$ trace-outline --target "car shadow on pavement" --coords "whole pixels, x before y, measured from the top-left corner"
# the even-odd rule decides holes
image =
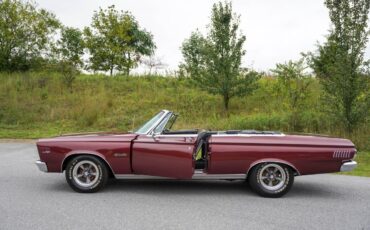
[[[131,193],[147,195],[168,195],[172,196],[181,195],[195,195],[199,196],[220,195],[232,195],[257,196],[249,187],[248,183],[239,180],[231,181],[207,181],[157,180],[115,180],[113,179],[108,182],[106,187],[98,193]],[[284,197],[301,197],[324,198],[332,198],[336,199],[346,195],[344,194],[337,193],[333,187],[317,182],[302,182],[296,181],[290,192]],[[59,180],[54,183],[46,184],[39,188],[60,193],[75,193],[68,185],[65,181],[61,181]]]
[[[336,199],[341,198],[347,196],[344,194],[338,193],[334,187],[330,185],[326,185],[322,183],[318,182],[302,182],[296,181],[298,182],[295,182],[291,190],[287,195],[287,196],[292,197],[308,197],[323,198],[327,199],[328,198]]]
[[[210,194],[215,195],[223,195],[227,194],[256,196],[247,183],[239,180],[233,181],[185,181],[163,180],[111,180],[108,184],[104,191],[109,192],[124,192],[148,194],[184,195],[185,194],[195,194],[199,196],[206,196]],[[325,198],[332,197],[336,198],[342,194],[335,193],[333,188],[328,185],[326,186],[319,183],[309,182],[296,182],[293,186],[290,192],[285,196],[294,197],[310,197]]]
[[[248,184],[243,181],[192,181],[170,180],[111,180],[104,191],[111,192],[128,192],[132,193],[153,194],[179,195],[192,194],[201,196],[211,194],[215,195],[220,194],[251,194]]]

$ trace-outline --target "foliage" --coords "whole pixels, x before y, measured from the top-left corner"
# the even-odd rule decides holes
[[[27,70],[43,61],[41,60],[48,54],[50,42],[55,31],[60,25],[58,21],[53,14],[43,9],[37,9],[34,3],[19,1],[21,0],[4,0],[0,2],[0,71],[22,71]]]
[[[298,61],[294,62],[290,61],[284,64],[277,64],[275,69],[272,70],[278,79],[278,90],[283,96],[287,98],[288,106],[287,110],[292,112],[292,125],[295,126],[295,129],[298,129],[297,125],[299,117],[303,109],[304,104],[305,100],[310,92],[309,87],[313,80],[311,76],[304,72],[308,69],[304,62],[303,58]]]
[[[316,100],[322,92],[316,79],[308,86],[308,94],[296,125],[299,129],[290,124],[291,108],[283,106],[288,102],[288,97],[279,97],[276,88],[279,84],[277,78],[264,76],[257,81],[259,87],[250,95],[235,98],[230,102],[228,114],[224,114],[222,96],[210,94],[205,91],[193,86],[189,79],[179,79],[172,77],[150,76],[140,76],[129,78],[107,78],[102,75],[78,75],[73,83],[73,92],[66,88],[61,80],[61,74],[48,72],[34,73],[27,72],[15,74],[0,74],[0,137],[35,138],[57,135],[64,133],[91,131],[125,131],[133,129],[162,109],[168,109],[178,112],[180,116],[176,123],[176,129],[188,129],[192,128],[218,130],[239,129],[279,130],[285,132],[298,132],[327,134],[333,136],[344,136],[341,126],[327,114],[321,112],[323,105]],[[370,120],[366,120],[363,125],[356,128],[351,138],[358,150],[370,150],[370,135],[369,130]]]
[[[83,62],[82,57],[84,53],[84,44],[83,35],[81,31],[79,29],[71,27],[64,27],[61,31],[61,37],[57,42],[58,47],[57,48],[57,52],[59,55],[59,59],[62,61],[67,61],[72,64],[75,68],[81,67],[83,66]]]
[[[149,56],[153,54],[155,47],[152,34],[139,27],[139,24],[131,13],[116,10],[114,4],[106,9],[99,9],[99,11],[95,12],[92,19],[91,28],[85,28],[84,32],[86,40],[86,45],[90,54],[90,64],[89,68],[94,71],[109,71],[112,76],[114,71],[122,71],[127,75],[129,75],[132,68],[136,67],[142,56]]]
[[[76,64],[72,62],[67,60],[63,60],[58,63],[58,69],[62,76],[62,81],[68,89],[69,89],[71,93],[73,89],[73,83],[75,80],[79,72],[75,65]]]
[[[56,66],[56,70],[60,72],[62,77],[62,81],[72,93],[73,84],[79,71],[77,70],[82,67],[83,67],[83,63],[82,56],[84,53],[84,47],[83,34],[79,29],[70,27],[64,27],[61,31],[61,36],[56,45],[56,53],[58,54],[58,58],[55,64]]]
[[[232,12],[232,3],[224,3],[214,4],[212,9],[211,22],[208,35],[205,37],[198,31],[192,33],[189,39],[185,40],[182,46],[182,51],[185,63],[179,66],[187,72],[196,84],[202,88],[213,94],[219,94],[223,96],[224,106],[227,111],[230,99],[236,96],[242,96],[251,92],[256,86],[255,82],[259,75],[256,72],[243,70],[241,68],[241,60],[245,53],[243,46],[246,38],[238,32],[239,24],[239,17]]]
[[[320,80],[325,92],[324,99],[330,105],[330,110],[333,118],[338,117],[340,122],[344,125],[348,134],[351,134],[356,126],[366,119],[370,106],[369,79],[368,65],[364,60],[364,53],[368,39],[369,32],[367,28],[367,23],[370,4],[370,0],[326,0],[325,3],[329,10],[329,14],[332,24],[332,28],[326,42],[322,45],[320,45],[316,54],[311,54],[311,65]]]

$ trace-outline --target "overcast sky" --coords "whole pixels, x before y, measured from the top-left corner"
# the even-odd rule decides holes
[[[322,42],[330,26],[327,10],[322,0],[232,0],[234,12],[241,16],[241,29],[247,38],[245,46],[247,53],[243,61],[244,66],[266,71],[275,67],[275,64],[300,58],[300,53],[314,50],[318,41]],[[176,69],[182,58],[180,47],[185,38],[189,37],[191,32],[198,28],[203,32],[209,21],[212,5],[219,1],[209,0],[123,0],[119,1],[107,0],[103,1],[95,0],[65,0],[61,1],[37,0],[39,6],[53,12],[63,24],[80,28],[90,25],[91,20],[94,10],[114,4],[120,10],[131,11],[141,25],[154,35],[154,40],[157,46],[156,55],[161,58],[167,64],[169,69]]]

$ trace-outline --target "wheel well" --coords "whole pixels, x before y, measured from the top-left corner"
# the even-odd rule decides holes
[[[110,179],[111,178],[114,178],[114,174],[110,166],[109,165],[102,157],[90,154],[86,154],[83,153],[79,154],[75,154],[71,155],[64,159],[62,166],[62,173],[66,168],[66,167],[71,160],[79,156],[92,156],[97,158],[103,162],[108,170]]]
[[[299,174],[299,173],[296,168],[292,167],[291,165],[280,162],[271,161],[267,161],[265,162],[261,162],[254,165],[247,171],[247,179],[249,176],[251,171],[256,167],[261,164],[268,163],[274,163],[278,164],[283,165],[289,168],[293,171],[294,176],[298,176]]]

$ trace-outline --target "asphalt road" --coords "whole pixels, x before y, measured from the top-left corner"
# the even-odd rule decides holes
[[[66,183],[63,174],[48,174],[40,172],[33,163],[38,157],[34,144],[26,143],[0,143],[0,229],[141,229],[294,229],[370,229],[370,178],[333,175],[298,176],[292,189],[285,197],[278,199],[269,199],[256,196],[244,183],[237,181],[114,181],[109,183],[105,190],[94,194],[81,194],[73,192]]]

